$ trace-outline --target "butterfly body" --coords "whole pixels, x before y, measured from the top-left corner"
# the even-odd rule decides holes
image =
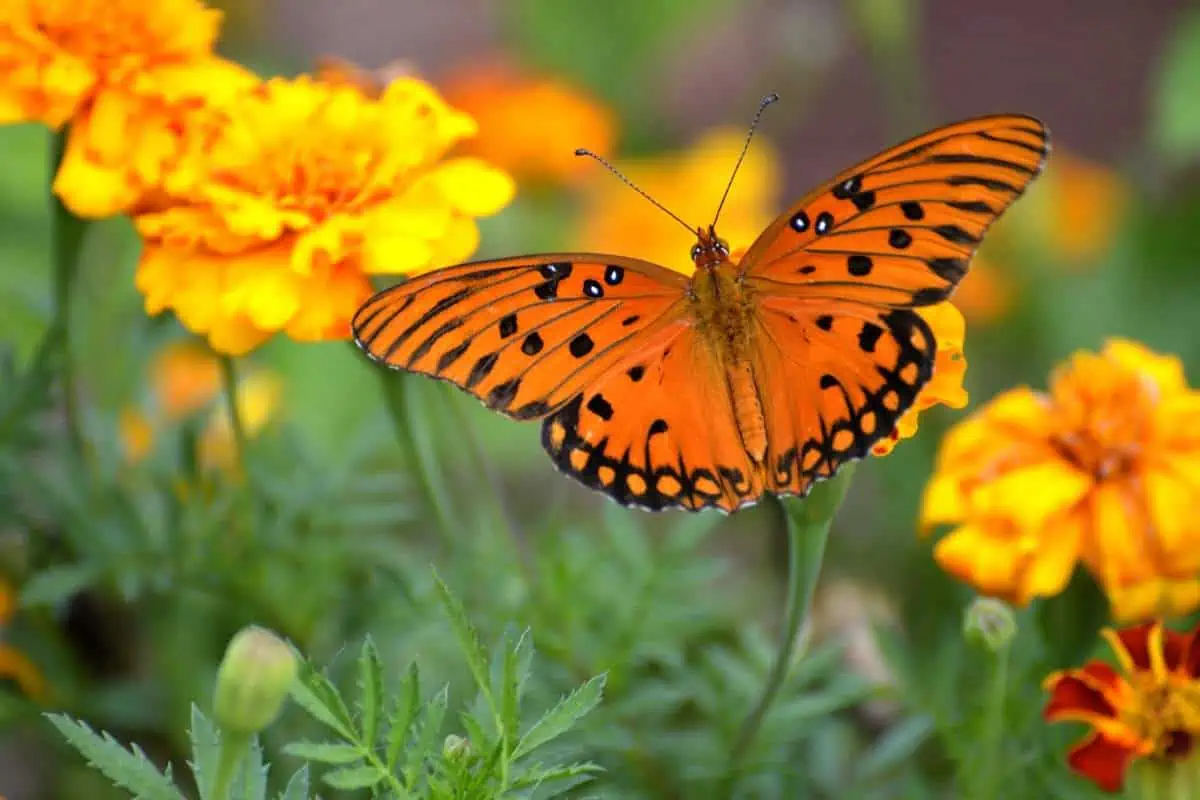
[[[561,471],[620,502],[656,510],[668,507],[738,509],[765,494],[801,495],[890,432],[932,374],[937,341],[917,309],[945,300],[966,272],[971,257],[986,229],[1040,171],[1048,149],[1048,133],[1030,116],[1004,115],[959,122],[917,137],[844,172],[785,211],[735,263],[713,227],[697,229],[690,277],[632,257],[591,253],[564,253],[475,262],[426,273],[379,293],[360,309],[353,322],[355,339],[368,356],[390,367],[447,380],[514,419],[542,419],[542,445]]]

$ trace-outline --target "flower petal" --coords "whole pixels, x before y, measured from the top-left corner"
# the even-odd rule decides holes
[[[1098,786],[1106,791],[1115,792],[1122,788],[1125,773],[1129,763],[1136,754],[1135,749],[1128,744],[1108,738],[1099,734],[1093,734],[1072,749],[1068,756],[1068,764],[1078,773],[1092,780]]]

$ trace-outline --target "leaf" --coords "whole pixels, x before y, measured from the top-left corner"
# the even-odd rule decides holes
[[[407,754],[403,771],[406,785],[411,787],[416,786],[424,773],[424,763],[433,753],[442,725],[448,702],[448,690],[444,687],[422,708],[416,724],[418,732]]]
[[[551,783],[558,784],[554,787],[557,793],[562,793],[571,787],[593,779],[595,773],[604,771],[601,766],[588,762],[581,762],[558,767],[552,767],[546,768],[539,765],[521,774],[512,781],[511,785],[512,789],[534,788]]]
[[[434,576],[439,596],[453,627],[461,649],[466,659],[471,673],[479,689],[484,695],[495,713],[494,702],[490,695],[488,666],[489,656],[487,649],[483,644],[477,630],[470,621],[460,601],[452,593],[435,570]]]
[[[513,629],[505,631],[501,652],[493,658],[492,674],[493,696],[498,696],[500,705],[497,722],[498,731],[510,744],[516,741],[520,723],[520,701],[529,672],[533,651],[527,629],[513,640]]]
[[[169,778],[169,772],[165,775],[156,768],[136,745],[128,751],[107,733],[98,734],[85,724],[77,721],[64,714],[46,714],[47,718],[73,747],[84,756],[87,761],[116,785],[129,791],[139,800],[182,800],[183,796]]]
[[[412,726],[421,707],[421,684],[418,666],[414,661],[409,667],[408,672],[400,686],[395,706],[388,721],[389,729],[385,764],[390,771],[394,769]]]
[[[908,718],[890,728],[865,755],[857,757],[857,780],[870,781],[879,778],[888,773],[898,770],[907,763],[934,732],[933,719],[927,715],[916,715]]]
[[[358,662],[358,688],[359,692],[358,707],[363,742],[373,749],[378,735],[378,723],[382,694],[382,666],[378,651],[369,635],[363,643]]]
[[[530,727],[513,751],[513,760],[518,759],[544,744],[564,734],[581,718],[591,711],[601,700],[607,675],[601,674],[591,679],[562,699],[549,711]]]
[[[100,576],[101,569],[94,563],[75,564],[51,567],[34,574],[23,586],[20,593],[20,603],[23,608],[57,605],[68,600],[80,591],[94,584]]]
[[[1096,646],[1099,631],[1110,617],[1107,600],[1095,581],[1082,569],[1077,569],[1066,589],[1057,596],[1037,601],[1034,612],[1047,655],[1048,671],[1083,662]]]
[[[333,788],[345,790],[357,790],[370,789],[388,778],[388,774],[372,764],[363,766],[342,768],[328,773],[323,776],[323,781]]]
[[[1153,133],[1156,144],[1162,153],[1172,159],[1180,161],[1193,159],[1200,155],[1200,105],[1195,101],[1200,95],[1200,11],[1193,10],[1183,15],[1176,25],[1163,55],[1155,99],[1156,107],[1153,117]]]
[[[365,756],[361,749],[354,745],[341,743],[301,741],[290,743],[284,747],[284,752],[291,756],[314,762],[335,765],[342,765],[354,763],[363,760]]]
[[[192,754],[191,766],[200,797],[205,800],[212,796],[219,760],[220,738],[217,730],[193,702],[191,709],[191,722],[189,732]]]
[[[267,789],[267,779],[268,769],[263,762],[263,754],[261,745],[256,737],[253,737],[240,763],[237,775],[232,787],[232,796],[243,800],[265,800]]]
[[[305,674],[291,686],[291,694],[296,703],[313,717],[345,738],[352,741],[356,739],[349,711],[334,686],[325,676],[306,665]]]
[[[310,783],[309,778],[308,766],[304,765],[294,773],[284,790],[277,796],[277,800],[309,800]]]

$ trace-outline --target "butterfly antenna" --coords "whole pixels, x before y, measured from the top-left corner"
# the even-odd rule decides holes
[[[580,147],[575,152],[575,156],[585,156],[594,159],[610,171],[614,176],[687,229],[691,234],[695,234],[696,230],[677,215],[668,209],[635,184],[605,159],[591,151]]]
[[[715,227],[717,221],[719,217],[739,169],[745,157],[760,120],[766,108],[779,99],[778,94],[772,93],[763,98],[752,120],[742,149],[730,177],[719,204],[711,227]]]

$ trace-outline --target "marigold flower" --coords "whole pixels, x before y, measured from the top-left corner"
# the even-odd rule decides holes
[[[1111,168],[1068,151],[1058,149],[1046,172],[1044,189],[1047,207],[1054,212],[1043,217],[1047,238],[1053,253],[1066,267],[1093,262],[1108,251],[1128,207],[1129,191],[1121,177]]]
[[[576,148],[586,147],[602,155],[610,153],[615,143],[617,126],[613,113],[597,99],[580,88],[553,76],[525,73],[499,59],[490,59],[467,64],[448,76],[442,83],[447,101],[472,115],[480,125],[480,135],[462,143],[459,152],[483,158],[511,172],[521,181],[551,183],[575,181],[588,174],[593,165],[574,155]]]
[[[1186,634],[1165,628],[1155,621],[1116,631],[1105,629],[1104,634],[1118,662],[1119,670],[1102,661],[1090,661],[1081,668],[1051,674],[1044,685],[1051,695],[1043,713],[1048,721],[1082,721],[1092,728],[1090,735],[1070,750],[1068,762],[1072,769],[1111,793],[1121,789],[1131,761],[1144,758],[1177,762],[1191,757],[1200,738],[1200,643],[1196,642],[1197,628]]]
[[[688,255],[695,238],[669,217],[648,206],[646,200],[605,174],[598,179],[583,215],[585,222],[576,245],[582,251],[627,253],[690,275],[695,266]],[[713,165],[734,164],[745,142],[745,130],[720,128],[704,133],[691,149],[642,160],[622,161],[621,169],[633,182],[685,220],[709,220],[729,177]],[[871,450],[876,455],[887,455],[900,440],[916,435],[920,412],[939,404],[961,409],[968,401],[962,383],[967,365],[963,350],[966,325],[960,312],[949,301],[917,310],[931,326],[938,344],[934,376],[918,396],[913,406],[901,417],[891,435],[880,440]],[[780,160],[774,148],[760,137],[747,153],[725,203],[720,222],[720,234],[730,243],[733,259],[738,259],[778,213]]]
[[[72,123],[66,151],[53,188],[75,214],[97,218],[130,209],[149,190],[155,189],[188,148],[184,129],[215,123],[213,109],[256,81],[250,72],[211,53],[222,15],[197,0],[162,0],[150,4],[139,0],[7,0],[0,8],[0,123],[40,121],[56,129]]]
[[[205,336],[214,349],[229,354],[245,353],[279,331],[303,341],[349,337],[349,318],[370,293],[369,273],[412,273],[465,260],[477,247],[478,233],[474,218],[496,212],[510,200],[515,188],[506,174],[476,159],[441,159],[450,146],[476,131],[471,118],[448,107],[427,84],[412,78],[397,79],[376,100],[349,86],[332,86],[303,77],[293,80],[271,79],[226,107],[228,121],[189,164],[179,183],[187,187],[169,205],[138,215],[134,221],[145,242],[135,281],[152,315],[170,307],[188,329]]]
[[[1035,596],[1051,596],[1062,590],[1081,559],[1107,592],[1116,618],[1124,620],[1187,612],[1200,601],[1200,529],[1192,514],[1200,497],[1200,438],[1193,423],[1200,411],[1200,393],[1187,388],[1180,362],[1127,340],[1109,340],[1101,354],[1079,353],[1055,372],[1048,395],[1022,387],[1002,393],[977,414],[953,428],[943,441],[935,473],[926,489],[921,518],[923,530],[946,523],[957,526],[934,547],[940,566],[983,592],[1023,605]]]

